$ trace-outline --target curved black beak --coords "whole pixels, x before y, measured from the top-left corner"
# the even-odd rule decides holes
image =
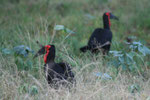
[[[45,52],[45,47],[44,46],[34,55],[33,59],[43,54],[45,54],[46,50]]]
[[[113,19],[118,20],[120,19],[111,13],[110,14],[110,19]]]
[[[45,53],[46,51],[45,52],[45,47],[40,43],[38,42],[40,41],[36,41],[36,42],[39,46],[40,47],[42,48],[39,50],[38,51],[34,56],[33,59]]]
[[[40,54],[36,53],[33,58],[34,59],[39,56],[39,55]]]

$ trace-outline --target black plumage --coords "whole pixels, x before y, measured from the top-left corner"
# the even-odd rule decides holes
[[[45,75],[48,82],[49,85],[50,83],[50,86],[56,89],[60,87],[61,86],[69,87],[70,88],[73,84],[75,81],[74,74],[71,69],[71,68],[68,64],[63,62],[57,63],[55,63],[55,46],[53,45],[45,45],[47,46],[42,46],[42,48],[38,51],[34,57],[37,57],[38,55],[45,54],[44,57],[44,63],[45,61],[44,69]]]
[[[109,12],[106,12],[105,14],[104,12],[103,19],[104,28],[99,28],[95,29],[90,38],[88,42],[87,46],[82,47],[79,49],[83,52],[87,52],[85,51],[89,50],[93,53],[97,53],[99,50],[103,50],[104,55],[106,52],[107,54],[110,49],[112,38],[112,33],[110,29],[110,24],[111,26],[110,19],[114,19],[118,20],[118,18]]]

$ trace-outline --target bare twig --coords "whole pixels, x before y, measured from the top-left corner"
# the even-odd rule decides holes
[[[106,42],[102,45],[100,45],[94,48],[94,49],[98,49],[103,47],[107,45],[108,45],[112,44],[108,41]]]
[[[50,43],[52,43],[56,34],[56,30],[53,29],[53,32],[52,37]],[[54,27],[56,24],[55,22]]]

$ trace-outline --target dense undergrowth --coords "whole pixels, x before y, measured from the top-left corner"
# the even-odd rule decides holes
[[[150,39],[150,4],[148,0],[93,0],[27,0],[1,0],[0,3],[0,65],[0,98],[5,100],[12,99],[49,99],[58,100],[71,99],[78,100],[91,99],[95,100],[104,99],[145,99],[150,100],[149,92],[150,94],[150,61]],[[76,76],[77,84],[71,92],[61,89],[57,91],[49,87],[44,77],[43,68],[44,63],[42,57],[33,60],[33,56],[39,48],[35,41],[39,40],[44,45],[53,43],[56,47],[56,62],[65,61],[71,65]],[[119,22],[111,20],[111,29],[113,33],[113,38],[111,50],[108,56],[103,57],[101,53],[94,55],[89,52],[84,54],[79,51],[79,47],[86,45],[89,37],[94,29],[98,27],[103,27],[102,16],[105,11],[110,11],[114,14],[119,17]]]

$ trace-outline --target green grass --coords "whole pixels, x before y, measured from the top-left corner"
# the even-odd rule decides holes
[[[149,94],[150,92],[150,78],[150,70],[149,55],[145,56],[146,57],[141,56],[142,60],[138,57],[134,57],[135,62],[136,60],[135,70],[123,70],[122,64],[117,68],[112,64],[108,64],[108,62],[113,61],[117,59],[110,55],[103,58],[101,54],[97,55],[93,55],[89,52],[82,54],[79,50],[79,48],[87,44],[89,37],[95,28],[99,27],[103,27],[102,17],[103,13],[107,11],[111,11],[115,15],[119,17],[119,21],[111,20],[111,29],[113,33],[113,39],[111,49],[112,50],[122,51],[126,53],[131,53],[127,46],[124,42],[126,37],[133,36],[137,37],[136,41],[141,41],[145,46],[150,47],[150,33],[150,13],[150,5],[149,0],[102,0],[33,0],[1,0],[0,3],[0,58],[0,99],[8,100],[9,99],[19,100],[22,99],[37,99],[41,100],[46,99],[58,100],[71,99],[75,100],[90,99],[88,100],[111,99],[117,100],[124,99],[124,100],[131,99],[144,99],[150,98]],[[71,65],[76,76],[77,82],[76,88],[74,86],[72,92],[60,90],[57,91],[49,87],[45,79],[43,72],[43,66],[44,64],[42,56],[33,60],[33,54],[28,54],[30,55],[26,58],[12,54],[10,55],[5,54],[1,51],[5,48],[11,49],[16,46],[20,45],[24,45],[29,46],[32,50],[37,51],[39,48],[36,42],[37,40],[45,45],[50,43],[56,45],[56,62],[62,61],[66,61]],[[57,31],[53,30],[55,25],[63,25],[77,33],[73,35],[69,35],[63,31]],[[106,73],[112,76],[112,80],[102,80],[93,75],[94,72],[99,72]],[[128,88],[133,85],[136,84],[141,88],[133,93]],[[91,19],[86,16],[87,13],[95,17]],[[34,95],[31,94],[32,88],[35,93],[37,93],[34,91],[38,90],[38,93]],[[135,51],[137,54],[141,54],[139,52]],[[27,70],[22,70],[21,68],[25,68]],[[35,85],[37,89],[33,89]],[[27,62],[30,60],[31,64]],[[144,63],[141,61],[144,60]]]

